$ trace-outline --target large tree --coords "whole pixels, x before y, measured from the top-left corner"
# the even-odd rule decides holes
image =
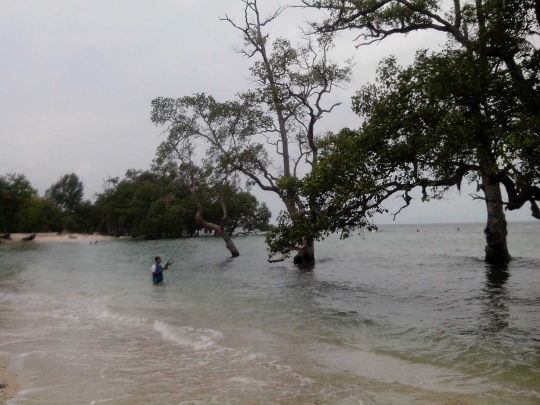
[[[171,178],[159,173],[129,169],[126,173],[124,179],[112,178],[105,182],[105,189],[97,198],[95,206],[100,218],[100,230],[105,233],[120,236],[124,234],[151,237],[167,235],[180,235],[191,225],[191,221],[183,214],[186,208],[192,208],[188,190],[178,188]]]
[[[506,241],[506,223],[503,207],[510,203],[502,200],[500,184],[509,173],[516,173],[530,182],[521,187],[531,187],[533,215],[538,216],[534,199],[540,197],[537,193],[539,181],[537,174],[522,157],[523,128],[528,128],[529,117],[521,115],[511,85],[501,76],[496,80],[486,78],[489,74],[467,53],[449,50],[438,54],[419,53],[414,64],[406,68],[400,67],[392,57],[386,60],[380,65],[377,83],[363,87],[354,99],[354,108],[366,121],[359,131],[344,130],[336,136],[329,137],[323,145],[320,165],[307,183],[304,190],[314,201],[313,211],[317,211],[319,229],[330,230],[341,229],[346,235],[353,229],[370,223],[369,218],[376,212],[385,212],[383,205],[390,198],[402,194],[406,208],[412,200],[410,193],[414,188],[421,188],[423,201],[441,197],[452,187],[460,188],[463,181],[476,182],[483,196],[486,203],[488,222],[486,229],[486,260],[492,262],[507,261],[509,257]],[[477,85],[484,80],[485,86]]]
[[[45,194],[47,198],[51,198],[62,210],[72,213],[75,212],[79,205],[81,204],[84,192],[84,187],[82,182],[74,172],[70,174],[67,174],[62,177],[48,189],[47,189]]]
[[[257,198],[248,192],[244,191],[240,191],[231,195],[228,204],[228,220],[225,228],[230,236],[236,231],[238,227],[242,227],[245,234],[252,233],[256,228],[260,227],[265,228],[268,224],[271,218],[271,214],[265,203],[258,203]]]
[[[190,160],[185,160],[179,167],[181,184],[189,189],[196,208],[195,213],[195,219],[198,225],[208,231],[220,236],[233,257],[238,257],[240,254],[229,233],[226,228],[229,216],[229,209],[232,196],[238,192],[237,183],[234,178],[227,173],[208,165],[204,169],[197,166]],[[221,215],[219,219],[219,223],[213,222],[206,216],[204,207],[212,206],[221,208]]]
[[[62,212],[55,204],[53,201],[47,198],[33,197],[24,201],[19,210],[16,217],[16,228],[17,232],[58,232],[63,230]]]
[[[26,204],[31,201],[37,198],[37,191],[31,185],[30,181],[22,174],[10,173],[0,177],[0,232],[16,232],[18,229],[18,219]]]
[[[450,36],[449,47],[440,57],[418,59],[414,68],[404,71],[389,72],[385,78],[380,75],[380,87],[366,87],[356,99],[356,111],[372,120],[371,131],[377,126],[388,138],[387,142],[400,141],[399,137],[412,116],[424,117],[416,131],[422,131],[431,125],[431,134],[437,126],[436,140],[441,138],[473,141],[459,145],[449,154],[442,150],[443,160],[431,161],[431,169],[446,169],[445,175],[430,176],[430,185],[445,187],[458,184],[465,175],[474,172],[484,193],[488,216],[486,231],[486,259],[491,261],[506,260],[509,256],[506,245],[506,223],[503,206],[510,210],[519,209],[529,201],[534,217],[540,218],[537,202],[540,198],[540,191],[538,187],[540,156],[540,96],[539,89],[540,55],[535,43],[539,35],[540,3],[533,1],[520,1],[508,2],[495,0],[468,2],[453,1],[453,9],[443,11],[446,3],[436,1],[378,0],[374,1],[302,0],[306,6],[328,10],[327,18],[314,27],[321,32],[332,32],[351,29],[359,32],[358,41],[363,45],[382,40],[388,36],[429,29],[445,32]],[[402,122],[382,124],[384,102],[396,108],[388,114]],[[421,97],[435,98],[438,104],[426,106]],[[406,88],[406,75],[412,76],[416,81]],[[445,62],[455,70],[446,70],[447,76],[441,74]],[[435,78],[447,86],[448,91],[441,86],[436,90]],[[508,194],[506,201],[502,199],[501,184]],[[397,179],[409,180],[398,171]],[[454,151],[461,159],[452,161]],[[410,163],[404,155],[403,167]],[[446,122],[445,126],[439,125],[436,119]],[[430,139],[416,138],[428,144]],[[423,148],[422,143],[409,146]],[[442,148],[435,148],[432,157]],[[404,197],[408,202],[410,196],[406,193]],[[391,115],[398,110],[401,115]],[[390,135],[389,130],[398,131]]]
[[[306,210],[303,202],[287,191],[306,173],[317,165],[316,124],[339,103],[325,106],[323,100],[335,87],[349,81],[351,70],[349,61],[342,66],[330,62],[329,55],[333,45],[329,36],[323,36],[314,42],[309,40],[304,44],[295,48],[288,39],[278,38],[271,43],[266,29],[285,10],[281,8],[267,17],[262,17],[256,0],[244,0],[244,18],[240,24],[227,16],[222,18],[242,33],[245,45],[240,52],[245,56],[256,60],[251,68],[254,85],[252,91],[240,95],[235,102],[220,103],[207,96],[184,97],[176,100],[159,98],[153,101],[152,121],[158,124],[169,124],[169,143],[176,144],[179,137],[202,140],[207,146],[209,162],[220,165],[223,170],[242,175],[248,179],[248,184],[257,186],[266,191],[276,193],[286,206],[285,214],[292,222]],[[272,253],[284,253],[282,260],[292,251],[296,249],[295,263],[304,264],[313,263],[315,259],[313,235],[305,234],[287,244],[272,244]]]
[[[257,231],[261,231],[265,232],[271,230],[270,221],[272,217],[271,211],[265,203],[257,203],[255,210],[251,210],[241,217],[241,223],[242,227],[245,234],[249,234]]]
[[[64,231],[79,232],[85,232],[89,233],[94,231],[97,220],[93,206],[90,201],[83,201],[84,189],[83,183],[75,173],[71,173],[63,176],[46,191],[45,198],[53,202],[61,212],[61,218],[62,226]]]
[[[233,257],[239,256],[239,252],[225,228],[228,218],[228,201],[232,193],[237,192],[239,187],[238,177],[227,163],[239,153],[248,154],[256,154],[251,145],[245,145],[246,141],[257,129],[262,117],[260,111],[252,110],[248,99],[239,101],[221,103],[203,93],[177,99],[167,98],[158,98],[152,101],[151,120],[158,125],[168,125],[166,140],[159,145],[154,163],[155,169],[174,177],[176,182],[189,190],[196,208],[195,219],[198,225],[221,236]],[[219,221],[212,222],[203,211],[208,211],[208,201],[216,201],[222,211]],[[204,150],[204,156],[198,156],[196,152],[198,148]],[[200,164],[195,160],[202,159]]]

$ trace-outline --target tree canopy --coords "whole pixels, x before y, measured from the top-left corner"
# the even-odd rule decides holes
[[[176,177],[168,173],[156,171],[143,171],[131,169],[126,172],[124,179],[110,178],[105,181],[103,192],[97,195],[95,203],[82,200],[83,183],[77,177],[73,184],[77,192],[69,192],[68,182],[61,181],[52,185],[45,197],[40,197],[25,175],[9,174],[0,177],[0,232],[6,233],[25,232],[82,232],[87,233],[98,232],[109,235],[120,236],[124,235],[154,237],[189,235],[194,236],[202,228],[196,223],[195,216],[197,208],[190,190]],[[267,229],[271,216],[265,205],[261,205],[254,196],[244,191],[229,190],[227,203],[232,216],[224,225],[232,231],[236,226],[245,226],[249,223],[261,230]],[[211,221],[221,220],[221,202],[213,196],[212,190],[207,190],[201,195],[204,212]],[[62,179],[74,179],[73,175],[65,175]],[[56,200],[51,197],[51,190],[55,190]],[[75,194],[76,198],[67,198]],[[72,202],[65,206],[65,201]]]
[[[0,177],[0,232],[14,232],[18,226],[18,220],[23,207],[28,202],[37,196],[37,190],[34,189],[28,179],[22,174],[10,173]]]
[[[249,91],[238,94],[234,101],[219,102],[209,95],[199,94],[177,98],[156,98],[152,103],[152,121],[158,125],[167,125],[167,139],[160,147],[158,154],[163,159],[167,154],[184,163],[190,160],[197,148],[204,148],[204,156],[200,162],[202,167],[213,167],[222,175],[245,180],[248,187],[256,186],[263,190],[276,193],[286,206],[283,215],[293,218],[305,208],[301,200],[288,193],[290,186],[317,165],[318,157],[316,126],[322,117],[341,103],[328,103],[324,100],[333,89],[349,81],[351,73],[351,64],[348,60],[341,65],[331,61],[330,55],[333,45],[331,36],[322,35],[317,40],[310,38],[296,47],[288,39],[279,37],[271,41],[267,29],[284,11],[283,7],[266,17],[261,16],[257,0],[243,0],[245,17],[240,24],[227,16],[221,18],[240,32],[244,40],[244,46],[239,52],[254,61],[250,70],[254,85]],[[288,253],[293,250],[299,251],[295,259],[300,263],[312,263],[314,259],[313,238],[306,234],[274,253]]]
[[[197,222],[196,214],[199,210],[207,220],[218,223],[222,220],[221,201],[221,194],[207,184],[200,183],[195,197],[185,179],[178,170],[172,172],[162,169],[161,170],[147,171],[128,170],[124,179],[113,178],[106,181],[104,193],[99,194],[95,206],[101,219],[99,230],[107,234],[155,237],[164,236],[195,235],[203,226]],[[227,218],[223,227],[229,227],[245,216],[254,215],[258,203],[255,197],[245,192],[229,189],[226,194],[226,206],[233,215],[232,219]],[[251,206],[245,207],[244,198],[254,202]],[[271,219],[267,217],[266,226]],[[199,204],[194,200],[199,198]]]
[[[66,174],[55,183],[46,191],[45,196],[53,200],[59,208],[73,213],[78,207],[81,204],[84,193],[84,188],[83,184],[75,173]]]
[[[451,37],[444,50],[437,52],[419,51],[413,65],[401,68],[392,56],[381,63],[376,83],[365,85],[353,99],[353,110],[366,120],[358,131],[344,130],[323,142],[320,164],[303,188],[303,192],[311,202],[309,218],[323,234],[339,228],[346,237],[352,229],[370,224],[373,213],[386,211],[382,203],[396,194],[402,195],[405,209],[411,202],[410,190],[419,186],[424,201],[442,196],[451,187],[460,187],[463,181],[476,182],[486,203],[488,218],[486,229],[486,261],[503,261],[509,258],[506,243],[506,222],[503,209],[518,209],[528,202],[535,218],[540,218],[537,202],[540,198],[538,167],[540,154],[539,89],[540,57],[533,38],[539,35],[537,4],[528,1],[508,2],[496,1],[456,2],[448,14],[441,13],[445,4],[441,2],[363,1],[303,0],[304,5],[328,10],[327,19],[313,25],[317,31],[326,33],[352,29],[359,32],[358,40],[362,46],[382,40],[389,36],[427,29],[445,31]],[[501,195],[501,184],[508,193],[505,201]]]

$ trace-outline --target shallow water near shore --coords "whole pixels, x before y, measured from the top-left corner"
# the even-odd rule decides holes
[[[11,368],[18,374],[22,390],[8,404],[315,404],[540,404],[540,223],[510,223],[509,247],[514,259],[507,267],[493,269],[483,262],[483,224],[449,225],[425,225],[381,226],[380,231],[340,242],[335,235],[316,245],[317,264],[311,269],[299,269],[288,262],[267,264],[264,237],[239,237],[234,240],[242,256],[231,260],[220,238],[153,241],[122,240],[91,245],[80,241],[37,243],[0,246],[0,355],[12,359]],[[182,246],[162,285],[152,285],[150,270],[154,254],[167,258],[181,242]]]

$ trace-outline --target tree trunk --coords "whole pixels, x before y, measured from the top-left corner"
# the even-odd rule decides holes
[[[208,222],[203,219],[198,211],[196,214],[196,219],[197,223],[206,229],[210,231],[214,231],[225,241],[226,247],[231,253],[232,257],[239,257],[239,252],[229,235],[224,230],[223,231],[219,225]]]
[[[489,263],[495,264],[508,262],[511,258],[507,245],[507,223],[504,212],[500,181],[486,174],[482,174],[482,187],[485,197],[487,212],[487,224],[484,232],[486,240],[485,254],[485,261]],[[486,173],[492,173],[495,166],[493,159],[488,151],[480,149],[478,152],[478,161],[480,165]]]
[[[502,202],[502,195],[499,183],[491,184],[490,180],[484,176],[483,179],[487,211],[487,225],[484,231],[486,242],[485,253],[486,251],[485,262],[496,264],[508,262],[511,258],[507,245],[507,223]]]
[[[312,238],[307,239],[302,247],[294,258],[294,263],[301,265],[307,265],[315,263],[314,246],[314,242]]]

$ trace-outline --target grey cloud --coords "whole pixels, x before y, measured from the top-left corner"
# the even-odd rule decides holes
[[[0,59],[0,112],[0,173],[13,172],[25,173],[41,193],[65,173],[77,172],[85,184],[86,198],[101,190],[102,180],[109,175],[122,176],[128,168],[147,169],[150,165],[162,132],[149,121],[150,101],[157,96],[177,97],[196,92],[205,92],[226,100],[250,85],[248,68],[251,62],[235,52],[233,47],[242,45],[241,35],[227,23],[219,21],[218,17],[228,14],[235,18],[242,18],[242,3],[237,0],[164,0],[157,2],[138,0],[62,0],[4,0],[0,13]],[[393,39],[382,44],[355,51],[349,34],[339,41],[334,53],[336,58],[355,57],[355,79],[348,89],[333,97],[344,104],[331,116],[322,120],[321,131],[338,130],[344,126],[358,127],[361,121],[350,110],[350,97],[360,85],[372,79],[378,60],[392,52],[405,62],[410,62],[417,47],[434,47],[445,38],[414,33],[405,40]],[[459,200],[451,211],[435,203],[412,209],[403,217],[412,223],[420,218],[433,222],[441,218],[441,212],[448,212],[448,220],[466,218],[483,221],[483,212],[476,204]],[[290,11],[273,27],[272,36],[293,35],[304,20],[313,17],[300,11]],[[280,202],[258,191],[258,198],[268,200],[275,214],[281,209]],[[262,3],[269,12],[279,1],[269,0]],[[522,218],[528,218],[528,213],[522,212]]]

